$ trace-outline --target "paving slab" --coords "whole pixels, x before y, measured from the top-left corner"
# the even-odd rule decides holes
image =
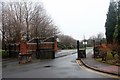
[[[93,50],[92,49],[88,51],[87,52],[87,57],[85,58],[81,58],[81,60],[85,66],[86,66],[92,69],[103,72],[115,75],[119,75],[120,77],[120,66],[117,66],[104,63],[96,61],[92,56],[93,56]]]

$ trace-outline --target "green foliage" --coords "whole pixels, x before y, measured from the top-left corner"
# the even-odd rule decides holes
[[[117,40],[120,45],[120,0],[118,3],[118,28],[117,26],[118,31]]]
[[[111,53],[107,53],[107,59],[113,59],[113,57]]]
[[[59,42],[58,44],[58,48],[61,49],[65,49],[67,47],[65,45]]]
[[[58,48],[61,49],[74,49],[77,48],[73,45],[67,45],[60,43],[58,43]]]
[[[106,38],[108,43],[112,43],[113,41],[113,36],[116,25],[117,19],[117,7],[115,2],[110,2],[110,4],[108,12],[106,21],[105,25],[106,31]]]
[[[116,24],[117,22],[115,29],[113,36],[114,36],[114,41],[120,44],[120,1],[118,2],[117,15],[117,19]]]
[[[0,50],[0,57],[6,58],[7,56],[8,58],[8,55],[7,51],[3,50]]]
[[[118,25],[116,25],[115,30],[113,35],[114,39],[113,37],[114,41],[117,40],[118,34]]]
[[[2,40],[0,36],[0,49],[2,49]]]
[[[120,58],[120,0],[116,1],[111,1],[110,4],[108,12],[106,21],[105,25],[106,33],[106,37],[107,43],[113,44],[117,44],[116,51],[119,58]]]
[[[71,37],[72,36],[64,35],[60,35],[58,36],[60,41],[58,44],[58,48],[61,49],[75,49],[76,47],[76,40]]]
[[[0,57],[2,57],[2,50],[0,50]]]
[[[117,62],[116,64],[118,57],[117,53],[113,59],[113,57],[111,53],[109,52],[108,54],[107,52],[106,61],[102,61],[102,58],[97,58],[94,60],[105,63],[107,64],[116,65],[120,66],[119,62],[118,64]]]

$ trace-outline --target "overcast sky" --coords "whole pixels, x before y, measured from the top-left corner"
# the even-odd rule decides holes
[[[82,40],[85,37],[83,37],[84,35],[87,39],[88,38],[91,36],[96,35],[101,32],[105,34],[105,27],[104,27],[106,19],[106,13],[107,15],[110,0],[31,0],[34,1],[39,1],[37,2],[41,1],[43,3],[44,7],[46,10],[48,15],[50,15],[53,20],[54,20],[54,22],[59,28],[62,33],[66,35],[69,35],[78,40]],[[10,1],[8,0],[1,0],[4,1]],[[9,0],[12,1],[16,1],[16,0]],[[22,0],[18,0],[17,1],[21,1]],[[25,1],[27,0],[23,0]]]
[[[83,38],[84,34],[86,38],[89,38],[91,36],[96,35],[101,32],[104,33],[105,33],[105,27],[104,27],[106,19],[106,13],[107,15],[110,0],[42,0],[44,7],[45,8],[47,12],[51,17],[54,21],[55,23],[59,28],[63,34],[72,36],[74,38],[78,40],[82,40],[84,37]]]

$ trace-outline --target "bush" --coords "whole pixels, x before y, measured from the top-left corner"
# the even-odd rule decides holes
[[[0,51],[0,55],[3,59],[4,58],[8,57],[8,55],[7,51],[3,50]]]
[[[116,54],[114,58],[110,52],[108,52],[106,57],[106,61],[102,61],[102,58],[96,58],[97,61],[102,62],[113,65],[117,65],[120,66],[120,64],[117,63],[118,55]]]
[[[107,56],[108,61],[109,59],[113,59],[113,57],[111,53],[109,52],[108,51]]]
[[[2,50],[0,50],[0,57],[2,57]]]

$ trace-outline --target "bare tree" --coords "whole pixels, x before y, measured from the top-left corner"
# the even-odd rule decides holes
[[[59,33],[59,31],[57,27],[57,25],[56,27],[53,23],[53,20],[47,15],[45,10],[44,9],[41,5],[37,5],[39,6],[35,6],[34,12],[36,12],[32,14],[36,16],[33,17],[31,24],[32,22],[31,30],[34,30],[32,31],[34,35],[31,36],[42,37],[49,37],[55,35]]]
[[[3,9],[2,12],[3,16],[2,14],[2,31],[4,32],[3,36],[4,34],[4,37],[6,37],[7,42],[11,41],[15,41],[16,37],[18,37],[19,34],[22,30],[23,25],[22,12],[22,7],[21,3],[5,3],[2,9]]]
[[[41,3],[24,2],[5,2],[7,3],[2,3],[2,28],[1,30],[2,34],[2,38],[3,40],[1,41],[6,41],[5,40],[10,43],[16,43],[14,42],[19,41],[20,34],[25,34],[27,37],[27,42],[30,38],[37,37],[45,37],[52,36],[58,34],[59,31],[58,30],[57,25],[56,27],[53,23],[53,21],[47,14]],[[4,43],[6,42],[2,42]]]
[[[100,40],[104,38],[104,34],[103,33],[99,33],[97,36],[98,40]]]
[[[0,49],[2,49],[2,35],[0,31]]]
[[[71,37],[72,36],[64,35],[59,35],[58,37],[60,40],[60,44],[61,44],[63,48],[75,48],[76,46],[76,40]]]

